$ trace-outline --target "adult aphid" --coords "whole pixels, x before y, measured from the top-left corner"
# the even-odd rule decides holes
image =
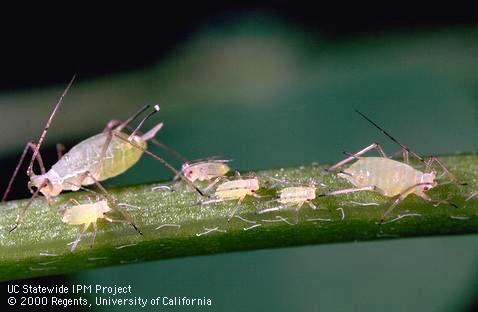
[[[410,194],[414,194],[430,202],[438,204],[445,203],[456,207],[457,206],[444,200],[433,200],[425,193],[439,184],[436,180],[436,172],[431,168],[435,164],[439,165],[446,174],[450,177],[452,181],[458,184],[465,185],[464,183],[459,183],[457,178],[434,156],[426,159],[418,155],[389,134],[383,129],[363,114],[358,111],[356,112],[372,124],[393,141],[401,147],[403,153],[404,163],[388,158],[380,145],[376,143],[370,145],[341,161],[328,169],[328,171],[334,171],[349,162],[358,160],[346,169],[339,172],[338,176],[346,179],[353,184],[355,188],[340,190],[321,195],[321,196],[332,195],[337,195],[355,192],[366,191],[373,191],[378,192],[387,197],[395,198],[392,204],[385,212],[380,221],[381,224],[389,213],[405,198]],[[423,172],[416,169],[408,164],[408,155],[411,154],[425,164],[425,169]],[[381,157],[360,157],[364,154],[373,149],[377,150]]]
[[[238,172],[236,172],[236,178],[232,180],[228,180],[222,183],[217,186],[211,199],[202,202],[202,204],[208,204],[221,202],[233,200],[238,200],[237,204],[232,210],[228,217],[228,221],[230,221],[240,208],[240,205],[247,195],[252,196],[257,198],[261,197],[255,193],[260,189],[259,180],[256,176],[240,176]]]
[[[99,182],[118,175],[124,172],[136,163],[142,155],[142,151],[132,146],[131,142],[142,147],[146,148],[146,141],[154,137],[161,128],[163,123],[158,124],[146,133],[140,136],[135,133],[150,116],[159,111],[159,106],[155,105],[154,110],[143,119],[135,130],[129,135],[122,131],[128,124],[150,106],[146,106],[124,122],[114,121],[109,122],[104,131],[77,144],[46,172],[41,159],[39,151],[54,117],[64,97],[74,81],[74,76],[60,97],[49,118],[37,144],[28,143],[12,176],[3,197],[5,200],[28,150],[33,148],[33,154],[26,173],[30,178],[28,185],[33,194],[30,200],[17,216],[15,223],[10,232],[17,228],[33,200],[41,192],[51,204],[51,198],[66,190],[77,191],[81,186],[95,184],[102,189]],[[42,174],[38,175],[33,172],[33,165],[35,158],[39,162]],[[118,210],[131,225],[137,230],[134,223],[126,213],[119,209]],[[31,187],[37,188],[34,192]],[[118,137],[125,139],[120,141]]]

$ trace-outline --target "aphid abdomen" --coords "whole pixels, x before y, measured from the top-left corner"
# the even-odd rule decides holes
[[[285,188],[280,191],[279,198],[278,202],[284,204],[290,204],[307,201],[307,200],[311,200],[315,198],[315,189],[311,187],[287,187],[289,188]]]
[[[98,180],[104,180],[118,175],[124,172],[130,168],[139,161],[143,153],[143,151],[123,140],[114,136],[111,142],[110,147],[107,152],[107,156],[102,165],[102,169],[98,175]],[[143,149],[147,149],[147,143],[139,139],[139,137],[135,137],[134,143],[138,145]],[[127,138],[127,135],[121,134],[126,138]]]
[[[91,204],[83,204],[81,205],[77,205],[66,209],[66,210],[62,218],[62,222],[73,225],[86,224],[91,223],[96,221],[98,217],[97,210],[95,206]]]
[[[375,186],[384,192],[385,196],[393,197],[401,193],[410,187],[420,182],[421,172],[406,164],[391,159],[380,157],[365,157],[360,159],[348,168],[344,170],[345,174],[341,175],[357,187]],[[410,190],[410,193],[415,190]]]
[[[198,178],[199,181],[203,181],[210,180],[216,177],[224,176],[230,169],[228,165],[223,163],[205,163],[201,165],[200,171],[201,173]]]
[[[250,192],[248,188],[247,187],[247,183],[244,183],[244,180],[237,180],[235,181],[228,181],[218,186],[215,192],[216,196],[216,197],[220,198],[224,200],[235,199],[242,197],[246,195]]]
[[[87,178],[80,182],[84,175],[87,170],[99,181],[101,181],[121,174],[135,164],[141,157],[142,151],[115,136],[114,135],[106,151],[105,157],[101,166],[99,166],[102,152],[107,136],[105,133],[100,133],[81,142],[75,146],[59,160],[56,164],[52,166],[52,169],[64,183],[64,190],[76,190],[80,184],[85,185],[93,184],[94,182],[91,178]],[[142,147],[146,148],[146,142],[137,140],[134,142]],[[126,133],[120,135],[127,137]]]
[[[251,194],[259,188],[258,181],[257,179],[240,179],[238,180],[228,181],[221,184],[217,187],[215,193],[216,197],[220,198],[224,200],[229,200],[241,198],[249,194]]]

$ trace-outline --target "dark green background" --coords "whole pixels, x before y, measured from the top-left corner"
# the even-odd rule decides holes
[[[309,33],[280,19],[253,14],[220,25],[202,27],[155,65],[144,69],[82,81],[81,73],[52,126],[48,143],[65,142],[69,147],[80,139],[100,131],[110,118],[124,118],[145,103],[161,103],[162,111],[154,120],[164,120],[165,126],[158,137],[191,158],[219,155],[234,159],[233,166],[245,170],[294,166],[313,162],[330,163],[342,158],[342,151],[354,151],[375,141],[382,143],[390,154],[397,148],[354,113],[355,107],[363,111],[420,154],[448,154],[477,151],[478,107],[478,29],[464,27],[423,29],[419,31],[378,32],[336,40]],[[197,310],[238,311],[268,309],[275,311],[355,311],[445,311],[466,309],[478,295],[477,284],[478,236],[442,237],[304,247],[189,258],[131,265],[83,272],[67,277],[72,283],[132,285],[134,295],[144,297],[171,296],[212,297],[214,307]],[[49,110],[60,91],[59,87],[0,94],[0,149],[6,157],[19,154],[24,142],[37,137]],[[121,177],[107,181],[109,186],[168,179],[172,175],[153,160],[146,158]]]

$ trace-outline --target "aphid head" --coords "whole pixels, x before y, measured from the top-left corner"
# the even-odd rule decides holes
[[[251,192],[257,192],[255,191],[259,190],[260,186],[259,185],[259,181],[257,177],[254,177],[249,180],[249,185]]]
[[[315,199],[316,195],[316,189],[315,185],[313,186],[309,186],[307,189],[307,198],[310,200]]]
[[[422,176],[421,183],[423,183],[421,186],[421,190],[424,192],[426,192],[437,185],[435,172],[431,172],[429,173],[424,173]]]
[[[111,209],[108,205],[108,203],[106,200],[102,200],[98,202],[97,202],[95,206],[96,206],[97,212],[98,217],[103,217],[104,215],[105,214],[111,211]]]
[[[30,177],[30,181],[28,183],[28,188],[33,192],[32,186],[33,187],[39,190],[43,195],[49,199],[60,194],[63,189],[62,184],[55,179],[56,178],[51,176],[50,172],[43,175],[34,175]]]
[[[183,163],[182,168],[183,169],[181,169],[184,175],[189,181],[193,182],[198,178],[198,174],[197,170],[194,169],[194,167],[190,166],[190,164],[186,162],[187,163]]]

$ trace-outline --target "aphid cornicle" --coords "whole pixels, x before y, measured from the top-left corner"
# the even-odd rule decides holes
[[[392,204],[384,213],[380,221],[382,223],[388,214],[405,198],[410,194],[414,194],[430,202],[438,204],[443,203],[457,206],[444,200],[433,200],[425,193],[439,184],[436,180],[436,172],[432,170],[433,164],[437,164],[448,174],[452,181],[459,184],[466,185],[463,183],[459,183],[457,179],[437,158],[433,156],[426,160],[412,151],[363,114],[358,111],[357,112],[363,117],[401,147],[403,153],[404,163],[388,158],[379,144],[374,143],[343,160],[328,169],[328,171],[334,171],[349,162],[358,160],[347,168],[339,172],[338,176],[346,179],[353,184],[355,188],[340,190],[321,195],[321,196],[336,195],[364,191],[373,191],[378,192],[387,197],[395,198]],[[411,154],[416,157],[426,165],[424,172],[417,170],[408,164],[408,155]],[[382,157],[360,157],[364,154],[373,149],[377,150]]]
[[[208,200],[202,202],[202,204],[207,204],[233,200],[238,200],[236,205],[229,215],[228,220],[229,222],[235,214],[240,208],[240,205],[247,195],[255,197],[261,197],[255,193],[260,189],[259,180],[256,176],[246,176],[244,177],[238,177],[233,180],[229,180],[218,185],[215,190],[212,199]]]
[[[41,144],[45,138],[54,116],[68,90],[73,82],[74,76],[58,101],[48,120],[37,144],[33,144],[34,150],[27,173],[30,178],[29,186],[33,194],[30,200],[17,216],[15,224],[11,231],[17,228],[35,197],[41,192],[51,204],[51,198],[66,190],[77,191],[81,186],[94,184],[103,189],[99,182],[121,174],[136,163],[142,155],[143,151],[134,147],[130,142],[145,149],[147,141],[155,136],[162,126],[161,122],[146,133],[140,136],[136,135],[136,131],[140,128],[146,119],[159,111],[159,106],[155,105],[154,110],[143,119],[135,130],[129,135],[122,131],[128,124],[150,106],[146,106],[124,122],[110,121],[104,131],[77,144],[46,172],[40,162],[42,173],[38,175],[33,172],[33,164],[35,159],[41,159],[39,151]],[[33,145],[28,143],[13,174],[3,198],[5,200],[7,195],[28,150]],[[125,213],[119,210],[132,226],[137,229],[130,217]],[[37,188],[34,192],[31,187]]]

